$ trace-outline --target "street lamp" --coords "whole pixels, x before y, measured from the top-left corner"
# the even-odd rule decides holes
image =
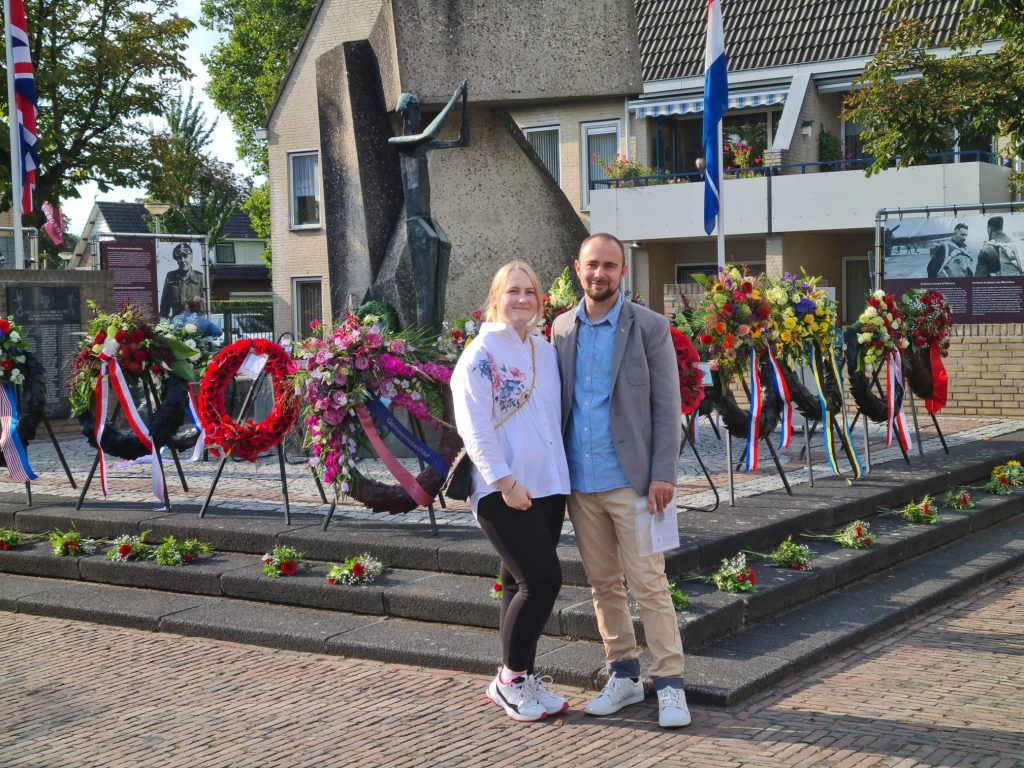
[[[169,211],[171,206],[162,202],[152,201],[143,204],[146,211],[154,218],[155,224],[155,235],[161,234],[161,217]]]

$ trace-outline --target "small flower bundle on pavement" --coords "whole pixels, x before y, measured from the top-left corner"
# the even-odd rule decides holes
[[[862,549],[869,548],[875,541],[877,537],[875,533],[871,532],[869,523],[859,520],[852,522],[839,531],[833,534],[801,534],[804,538],[819,539],[829,539],[841,547],[853,549]]]
[[[710,578],[712,584],[721,591],[732,593],[749,592],[756,592],[756,575],[753,569],[746,563],[746,555],[741,552],[731,559],[723,559],[720,567]]]
[[[690,601],[687,595],[671,583],[669,586],[669,592],[675,612],[680,612],[689,609],[690,605]]]
[[[158,565],[176,567],[191,564],[195,558],[210,551],[210,547],[194,538],[179,542],[172,536],[168,536],[162,543],[155,548],[155,559]]]
[[[992,478],[1002,475],[1006,477],[1010,486],[1017,488],[1024,487],[1024,468],[1019,461],[1013,460],[1009,460],[1006,464],[995,467],[991,474]]]
[[[1009,495],[1013,490],[1012,482],[1009,475],[1002,471],[998,466],[993,472],[990,480],[981,488],[986,492],[997,495]]]
[[[22,545],[27,541],[26,537],[18,532],[10,529],[0,528],[0,551],[7,551]]]
[[[776,567],[797,570],[810,570],[810,562],[814,558],[809,545],[794,543],[791,536],[782,542],[771,552],[766,554],[748,550],[744,550],[744,554],[761,559],[768,560]]]
[[[383,572],[384,567],[382,562],[366,553],[349,558],[341,565],[333,564],[326,577],[328,585],[334,585],[338,583],[349,585],[362,585],[371,583]]]
[[[908,522],[916,524],[937,524],[940,520],[939,515],[937,514],[934,503],[927,494],[920,502],[911,502],[904,506],[900,513],[904,519]]]
[[[77,530],[64,531],[53,531],[47,536],[52,548],[53,554],[58,557],[88,555],[95,553],[98,544],[95,540],[83,537]]]
[[[298,571],[299,566],[303,561],[303,555],[290,546],[278,546],[273,549],[271,553],[265,554],[262,559],[262,571],[271,578],[278,578],[282,576],[294,576]]]
[[[106,559],[113,562],[146,561],[154,559],[155,547],[143,541],[149,531],[143,531],[139,536],[124,535],[116,538],[112,543],[111,549],[106,553]]]
[[[503,586],[501,577],[499,574],[495,579],[491,587],[488,591],[492,600],[501,600],[503,596]]]
[[[961,487],[949,490],[942,496],[941,501],[942,505],[950,509],[962,510],[975,508],[977,505],[967,489]]]

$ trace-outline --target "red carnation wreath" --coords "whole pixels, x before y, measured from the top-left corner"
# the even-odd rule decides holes
[[[218,447],[227,454],[255,462],[260,454],[278,445],[292,428],[298,415],[299,403],[288,377],[296,369],[293,361],[281,346],[265,339],[243,339],[224,347],[209,364],[200,386],[199,403],[199,417],[206,432],[206,444]],[[267,356],[264,369],[272,380],[275,400],[273,408],[263,421],[256,423],[249,419],[242,423],[235,422],[225,410],[225,391],[250,353]],[[211,454],[220,455],[216,449],[211,448]]]
[[[670,328],[671,336],[676,356],[680,382],[681,410],[683,415],[687,415],[693,412],[700,404],[704,397],[703,373],[699,367],[699,355],[688,337],[675,328]]]

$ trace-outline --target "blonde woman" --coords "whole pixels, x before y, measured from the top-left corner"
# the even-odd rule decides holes
[[[516,260],[498,270],[491,285],[484,325],[458,361],[452,380],[456,425],[474,465],[471,504],[479,525],[500,556],[503,587],[499,629],[503,652],[503,665],[488,688],[487,697],[516,721],[535,721],[568,710],[568,701],[549,690],[546,680],[535,675],[534,664],[538,640],[560,590],[562,576],[556,550],[562,527],[569,476],[561,433],[561,388],[555,350],[536,330],[542,313],[540,284],[531,266]]]

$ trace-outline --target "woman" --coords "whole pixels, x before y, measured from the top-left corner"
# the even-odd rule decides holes
[[[569,491],[569,476],[560,429],[560,384],[555,349],[535,330],[542,312],[540,283],[530,265],[515,260],[498,270],[491,285],[484,325],[460,357],[452,378],[456,425],[474,465],[471,501],[476,520],[501,557],[502,599],[499,629],[505,663],[487,689],[487,697],[516,721],[534,721],[568,710],[568,700],[553,693],[533,672],[537,643],[561,587],[561,571],[556,552],[564,516],[565,498]]]

